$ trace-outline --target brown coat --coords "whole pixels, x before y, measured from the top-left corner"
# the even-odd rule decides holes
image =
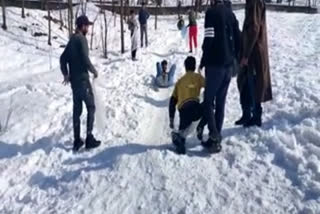
[[[269,65],[268,44],[267,37],[266,14],[266,9],[265,5],[264,0],[246,0],[245,17],[242,36],[242,51],[241,56],[249,59],[248,66],[249,72],[252,72],[256,74],[255,91],[255,97],[257,102],[266,102],[272,100],[272,93],[270,71]]]

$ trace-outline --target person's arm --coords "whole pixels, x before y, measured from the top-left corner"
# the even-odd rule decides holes
[[[177,96],[177,87],[178,89],[177,85],[179,84],[176,84],[174,91],[170,99],[169,106],[169,112],[170,124],[170,128],[174,129],[174,119],[176,110],[176,106],[178,101]]]
[[[87,42],[85,38],[81,38],[79,39],[80,45],[79,43],[80,51],[80,55],[81,55],[84,62],[88,70],[93,74],[94,74],[95,79],[98,76],[98,72],[97,71],[91,62],[91,61],[88,54],[89,54],[89,51]]]
[[[250,8],[249,16],[246,17],[246,21],[247,26],[245,30],[246,36],[245,34],[246,39],[244,44],[243,47],[244,58],[248,59],[252,52],[253,48],[256,44],[260,31],[261,22],[261,18],[263,7],[262,3],[259,1],[252,1],[252,5]]]
[[[64,79],[63,83],[66,84],[68,83],[70,79],[69,74],[68,68],[69,56],[69,42],[68,44],[64,51],[60,57],[60,68],[62,73],[64,77]]]
[[[210,16],[211,13],[208,11],[205,16],[205,28],[204,39],[202,47],[203,53],[200,64],[200,69],[202,69],[206,63],[207,56],[208,52],[208,50],[212,48],[213,38],[214,40],[215,35],[215,31],[212,20]]]

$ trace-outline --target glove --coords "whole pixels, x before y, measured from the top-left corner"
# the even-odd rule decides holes
[[[170,118],[170,124],[169,125],[171,129],[174,129],[174,119],[172,118]]]

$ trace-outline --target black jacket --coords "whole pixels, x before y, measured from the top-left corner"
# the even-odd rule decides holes
[[[203,51],[203,55],[201,61],[200,67],[211,66],[227,66],[232,64],[233,58],[238,50],[239,46],[235,41],[240,41],[240,35],[235,35],[236,30],[234,29],[237,25],[237,21],[231,9],[226,7],[223,3],[219,3],[211,8],[206,12],[205,19],[205,32],[204,41],[202,47]]]
[[[80,33],[75,33],[77,34],[72,35],[63,53],[60,58],[60,65],[61,71],[64,76],[69,75],[70,77],[71,85],[76,87],[77,85],[81,85],[83,81],[89,81],[89,76],[88,71],[95,73],[96,71],[95,67],[92,64],[89,58],[89,51],[87,39],[84,35]],[[69,70],[68,68],[69,65]]]

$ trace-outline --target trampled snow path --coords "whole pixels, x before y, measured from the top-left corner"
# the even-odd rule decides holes
[[[92,53],[94,63],[100,72],[97,88],[98,95],[103,104],[99,116],[106,122],[97,134],[104,142],[100,149],[72,154],[72,101],[70,88],[61,85],[62,78],[58,68],[58,58],[62,50],[57,47],[66,40],[61,32],[52,49],[52,70],[49,69],[48,49],[45,45],[46,37],[32,42],[27,33],[18,30],[19,25],[29,25],[18,17],[19,11],[11,9],[9,20],[12,27],[9,33],[0,32],[0,59],[0,96],[1,124],[7,124],[0,137],[0,213],[117,213],[121,214],[142,213],[304,213],[320,213],[320,112],[319,108],[320,82],[319,70],[320,66],[320,30],[319,15],[268,13],[269,42],[274,92],[274,101],[264,106],[264,124],[262,129],[253,128],[246,130],[233,126],[233,122],[240,116],[238,94],[234,79],[229,90],[222,152],[214,156],[206,156],[201,152],[197,142],[192,136],[188,140],[189,153],[184,156],[178,156],[167,149],[170,144],[167,107],[172,88],[155,90],[150,86],[155,70],[155,63],[165,58],[177,62],[177,78],[183,74],[183,60],[187,55],[184,41],[181,41],[175,26],[175,17],[160,18],[159,30],[155,32],[150,24],[150,46],[138,52],[139,62],[131,62],[128,52],[122,57],[116,52],[118,48],[117,30],[111,31],[111,52],[109,60],[101,59],[98,52]],[[46,23],[40,11],[28,11],[33,22]],[[200,22],[200,42],[203,34],[203,18]],[[243,21],[243,10],[237,16]],[[45,31],[45,23],[39,29]],[[34,49],[38,45],[43,49]],[[85,113],[83,123],[85,128]]]

